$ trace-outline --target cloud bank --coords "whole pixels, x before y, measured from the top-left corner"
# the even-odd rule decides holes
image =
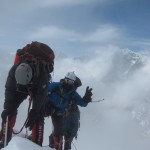
[[[74,142],[78,149],[84,149],[89,150],[93,149],[116,150],[126,150],[124,149],[132,150],[136,149],[139,150],[143,149],[148,150],[149,145],[150,129],[150,108],[150,99],[149,101],[150,93],[149,87],[150,83],[150,66],[149,55],[146,56],[139,53],[136,53],[128,49],[121,50],[117,47],[109,46],[111,47],[94,47],[92,53],[89,49],[87,55],[80,57],[69,57],[61,53],[56,53],[55,68],[53,76],[53,81],[58,81],[65,76],[68,71],[75,71],[76,75],[82,79],[83,86],[78,89],[79,94],[82,96],[84,95],[86,86],[89,86],[93,88],[93,101],[98,100],[104,98],[105,100],[99,103],[91,103],[85,108],[80,108],[81,112],[81,125],[79,133],[78,140]],[[3,59],[3,64],[8,63],[7,65],[2,65],[2,60],[0,59],[1,63],[0,68],[1,68],[0,79],[1,84],[0,88],[1,92],[0,96],[1,100],[0,105],[2,110],[3,101],[4,97],[4,86],[6,77],[10,66],[11,66],[14,54],[9,55],[10,61]],[[20,129],[26,115],[28,105],[28,101],[25,101],[19,109],[19,113],[16,124],[15,128]],[[50,118],[46,119],[45,129],[44,144],[46,145],[48,142],[48,137],[52,129],[51,124]]]

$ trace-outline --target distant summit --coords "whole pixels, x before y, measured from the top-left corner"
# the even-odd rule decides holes
[[[107,82],[115,82],[119,80],[123,80],[130,77],[131,75],[132,74],[137,73],[135,72],[144,66],[144,61],[142,57],[143,56],[139,54],[127,49],[124,50],[116,51],[112,56],[110,59],[111,59],[109,63],[110,63],[110,67],[107,73],[104,78],[104,81]]]

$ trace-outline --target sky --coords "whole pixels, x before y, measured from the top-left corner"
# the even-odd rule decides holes
[[[131,49],[134,51],[140,51],[149,50],[149,45],[150,37],[149,33],[150,29],[149,30],[150,23],[149,18],[150,12],[149,8],[150,2],[149,0],[85,0],[57,0],[53,1],[47,0],[42,1],[36,0],[12,0],[14,1],[6,0],[0,0],[0,49],[6,51],[11,51],[15,52],[17,48],[21,48],[28,43],[35,41],[39,41],[44,42],[54,49],[57,52],[63,52],[70,56],[71,55],[77,56],[84,55],[89,51],[91,51],[96,47],[102,46],[107,47],[111,45],[118,46],[122,49],[127,48]]]
[[[67,0],[56,1],[45,0],[41,1],[37,0],[15,0],[11,1],[5,0],[0,0],[0,60],[0,113],[3,109],[4,95],[4,88],[8,72],[13,62],[16,50],[23,47],[28,43],[35,41],[44,42],[54,49],[56,55],[54,72],[52,75],[53,81],[58,81],[65,76],[68,71],[75,71],[76,75],[81,79],[83,86],[78,89],[79,94],[83,97],[87,85],[93,88],[92,100],[106,99],[98,103],[94,102],[89,104],[86,108],[80,108],[81,112],[81,126],[78,135],[78,141],[74,140],[74,144],[78,150],[83,149],[89,150],[93,149],[114,150],[149,150],[150,146],[150,92],[149,88],[150,82],[150,74],[149,27],[149,0],[143,0]],[[17,130],[21,128],[26,118],[28,105],[28,99],[19,107],[17,121],[15,127]],[[48,145],[48,136],[51,134],[52,126],[50,118],[45,118],[45,128],[43,145]],[[72,149],[75,149],[72,144]],[[13,150],[18,150],[14,148]]]

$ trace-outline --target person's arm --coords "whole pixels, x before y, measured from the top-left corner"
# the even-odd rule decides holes
[[[88,103],[85,101],[84,100],[77,92],[75,92],[72,98],[73,99],[75,100],[76,104],[82,107],[86,107]]]
[[[92,101],[92,97],[91,99],[92,95],[92,88],[87,87],[86,89],[85,96],[84,94],[83,98],[76,92],[74,93],[73,98],[74,99],[76,100],[77,105],[81,106],[82,107],[86,107],[88,103]]]

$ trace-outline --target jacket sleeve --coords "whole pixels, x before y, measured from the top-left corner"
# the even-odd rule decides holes
[[[50,94],[52,90],[58,86],[58,83],[56,82],[51,82],[53,83],[49,83],[48,86],[48,90],[49,94]]]
[[[74,99],[76,102],[76,104],[82,107],[86,107],[88,103],[84,101],[82,97],[76,92],[74,92],[72,99]]]

